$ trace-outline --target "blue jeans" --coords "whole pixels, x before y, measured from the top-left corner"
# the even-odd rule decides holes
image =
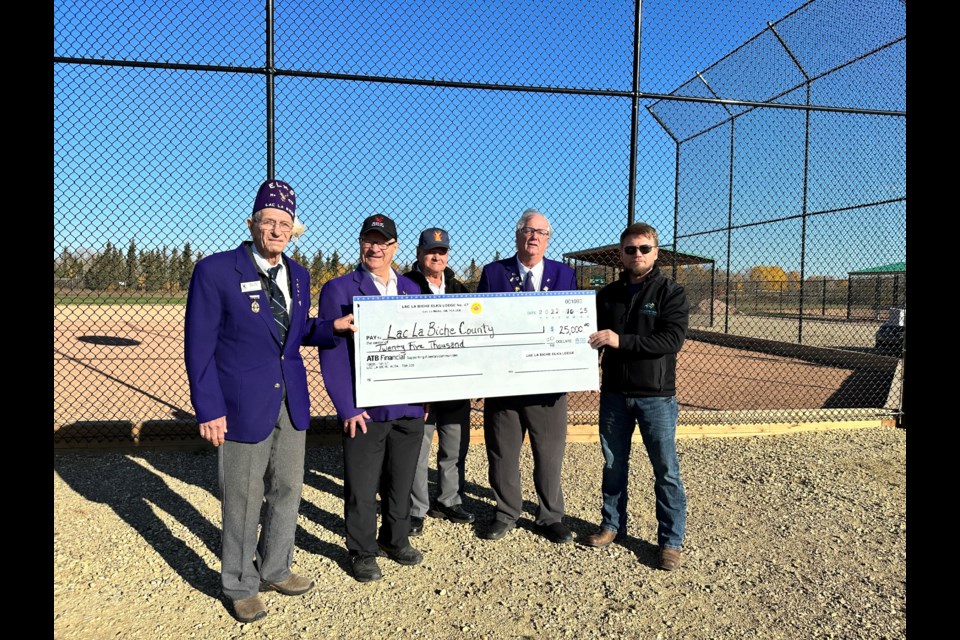
[[[675,440],[678,409],[676,397],[629,397],[613,392],[602,392],[600,400],[599,435],[605,463],[602,476],[602,528],[622,534],[627,532],[627,488],[632,434],[635,425],[639,425],[639,430],[654,473],[654,491],[656,499],[656,515],[658,522],[658,544],[662,547],[681,548],[685,533],[686,509],[686,497],[681,479]]]

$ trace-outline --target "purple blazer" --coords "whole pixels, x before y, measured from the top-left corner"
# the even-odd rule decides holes
[[[486,264],[483,268],[476,293],[515,292],[520,291],[522,283],[516,254],[510,258]],[[544,269],[541,281],[541,291],[570,291],[577,290],[575,271],[570,267],[560,262],[543,258]],[[551,405],[564,394],[560,393],[549,393],[520,396],[530,403],[537,404]]]
[[[302,344],[329,348],[334,345],[333,322],[308,317],[310,302],[309,271],[283,255],[290,278],[290,287],[293,300],[289,331],[285,343],[281,346],[266,290],[247,285],[247,291],[242,290],[242,283],[261,283],[245,241],[238,249],[209,255],[195,265],[188,291],[185,320],[184,352],[191,399],[199,423],[226,416],[227,423],[226,440],[259,443],[270,434],[276,424],[285,384],[291,420],[297,430],[306,430],[310,422],[310,404],[305,367],[299,351]]]
[[[476,293],[503,292],[519,292],[523,282],[521,281],[516,254],[509,258],[487,264],[483,267],[481,276]],[[543,258],[544,268],[540,291],[557,290],[567,291],[578,290],[574,269],[560,262]]]
[[[383,422],[401,419],[423,418],[424,412],[422,404],[386,405],[360,408],[356,406],[355,385],[354,344],[351,336],[335,336],[333,349],[321,349],[319,354],[321,370],[326,390],[334,404],[339,419],[344,420],[355,417],[366,410],[372,421]],[[319,301],[319,318],[334,319],[353,312],[353,296],[380,296],[379,291],[368,273],[358,269],[329,281],[321,289]],[[398,273],[397,289],[399,295],[419,295],[421,291],[419,285]]]

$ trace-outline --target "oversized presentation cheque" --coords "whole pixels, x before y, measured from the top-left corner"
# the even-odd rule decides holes
[[[596,329],[595,291],[551,291],[543,292],[354,297],[353,313],[358,330],[354,335],[357,403],[359,407],[600,389],[597,353],[586,340]]]

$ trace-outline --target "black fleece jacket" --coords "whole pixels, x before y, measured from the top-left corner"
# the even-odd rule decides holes
[[[688,330],[689,306],[684,288],[661,273],[657,264],[636,295],[631,296],[628,291],[629,279],[622,273],[619,280],[604,287],[596,296],[598,330],[609,329],[619,334],[619,348],[604,347],[601,354],[601,390],[617,392],[630,396],[672,396],[676,394],[676,354],[680,351]]]
[[[444,269],[445,293],[449,294],[470,293],[466,287],[456,278],[455,273],[449,266]],[[432,292],[424,275],[418,268],[416,263],[413,269],[402,275],[412,280],[419,285],[423,294],[431,294]]]

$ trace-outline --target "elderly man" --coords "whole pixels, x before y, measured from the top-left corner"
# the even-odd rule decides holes
[[[361,582],[377,580],[383,576],[376,559],[382,553],[402,565],[416,565],[422,561],[422,554],[410,545],[410,497],[424,429],[424,410],[421,404],[405,404],[357,407],[355,397],[355,356],[353,340],[337,338],[335,348],[320,351],[320,364],[325,386],[343,426],[344,486],[344,515],[347,546],[355,579]],[[391,265],[398,248],[397,230],[394,221],[383,215],[374,215],[364,219],[359,236],[360,264],[356,270],[327,282],[320,292],[319,311],[321,318],[331,318],[352,314],[354,296],[362,296],[420,294],[420,287],[394,270]],[[376,496],[379,489],[381,500],[382,521],[378,535]]]
[[[470,400],[464,399],[431,403],[425,427],[411,497],[411,535],[421,535],[425,515],[464,524],[473,523],[475,516],[462,508],[465,479],[465,461],[470,441]],[[417,247],[417,261],[412,269],[404,275],[419,285],[421,293],[439,295],[469,293],[466,287],[456,278],[453,270],[447,266],[450,246],[449,233],[443,229],[434,227],[422,230]],[[439,479],[439,494],[435,504],[430,508],[428,481],[428,463],[434,432],[438,433],[438,446],[437,463]]]
[[[486,398],[484,404],[484,430],[489,466],[489,481],[495,495],[497,506],[495,518],[481,536],[492,541],[502,538],[515,527],[522,508],[522,497],[519,458],[524,435],[529,434],[534,460],[533,478],[539,503],[536,514],[536,529],[555,544],[573,541],[572,531],[562,522],[564,511],[561,474],[567,431],[567,397],[564,392],[506,397]],[[528,209],[522,215],[516,226],[515,234],[517,253],[512,257],[485,265],[477,289],[477,293],[526,291],[577,290],[573,268],[544,257],[553,230],[546,216],[534,209]]]
[[[231,601],[234,615],[240,622],[251,622],[268,615],[259,592],[271,590],[293,596],[308,592],[315,581],[291,572],[296,525],[304,472],[305,431],[310,425],[310,406],[305,368],[300,353],[300,345],[334,346],[334,332],[355,331],[351,315],[325,321],[308,318],[310,303],[309,271],[283,254],[296,224],[296,195],[288,183],[271,179],[260,185],[247,226],[253,238],[234,250],[210,255],[196,264],[189,287],[185,319],[185,364],[201,437],[218,447],[222,518],[221,580],[223,595]]]
[[[596,296],[598,331],[589,336],[590,345],[600,350],[602,376],[599,419],[599,433],[603,456],[601,525],[599,531],[584,538],[585,544],[602,548],[627,533],[627,485],[632,433],[637,424],[653,470],[658,528],[659,568],[672,571],[680,566],[682,542],[685,534],[686,500],[675,443],[678,408],[676,394],[676,355],[681,349],[688,328],[689,308],[684,288],[663,275],[655,263],[658,256],[658,235],[656,229],[646,223],[636,223],[626,228],[620,236],[620,259],[624,269],[619,280],[604,287]]]

